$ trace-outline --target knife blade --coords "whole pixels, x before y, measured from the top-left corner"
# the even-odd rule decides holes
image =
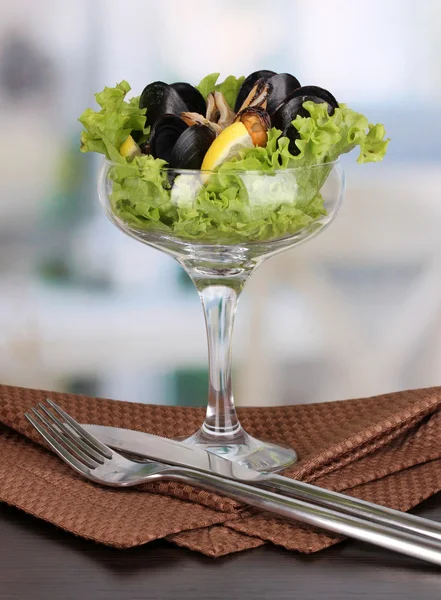
[[[188,445],[182,442],[138,431],[112,427],[88,424],[83,426],[87,431],[112,448],[123,451],[143,457],[178,466],[183,466],[233,479],[250,482],[264,481],[266,476],[261,473],[253,470],[196,446]]]
[[[300,500],[342,512],[375,523],[391,526],[399,530],[421,534],[441,541],[441,524],[433,521],[391,509],[350,496],[328,490],[311,484],[272,473],[256,471],[196,446],[138,431],[106,426],[88,424],[83,426],[87,431],[112,448],[130,453],[145,458],[179,466],[184,466],[197,470],[248,483],[288,495]]]

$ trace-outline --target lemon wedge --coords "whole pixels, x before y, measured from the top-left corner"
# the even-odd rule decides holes
[[[134,140],[130,134],[120,148],[120,153],[123,157],[132,158],[141,154],[141,151],[138,145]]]
[[[253,141],[245,126],[242,122],[237,122],[230,125],[223,130],[213,142],[205,155],[201,166],[201,170],[213,170],[224,162],[237,156],[240,150],[253,147]]]

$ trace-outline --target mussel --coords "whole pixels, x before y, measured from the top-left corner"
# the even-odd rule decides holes
[[[207,97],[206,117],[210,122],[217,123],[220,117],[220,111],[217,105],[216,100],[214,93],[210,93]]]
[[[172,168],[183,169],[200,169],[205,155],[212,143],[216,137],[216,133],[210,128],[204,125],[197,124],[187,128],[179,137],[172,150],[169,163]]]
[[[252,139],[254,145],[263,147],[266,145],[268,137],[267,132],[271,126],[271,122],[269,114],[265,110],[260,107],[247,107],[239,112],[236,120],[240,120],[245,126]]]
[[[237,112],[238,115],[245,109],[249,107],[260,107],[266,110],[268,98],[272,91],[272,87],[265,78],[260,78],[262,79],[257,80],[244,100]]]
[[[238,93],[235,104],[234,110],[237,114],[256,82],[260,79],[266,80],[276,74],[274,71],[266,70],[260,70],[250,74],[244,81],[241,86]]]
[[[201,93],[195,87],[188,83],[184,82],[177,82],[170,85],[173,89],[177,91],[187,106],[187,110],[191,112],[195,112],[201,114],[205,114],[206,110],[206,103]]]
[[[295,90],[291,93],[289,97],[300,95],[309,95],[315,97],[324,101],[328,104],[328,113],[333,116],[334,110],[339,107],[339,105],[335,97],[327,90],[318,86],[308,85],[307,86],[303,86]],[[309,117],[309,114],[305,115]]]
[[[293,75],[286,73],[282,73],[274,75],[267,80],[267,82],[271,87],[271,91],[268,98],[267,105],[267,111],[270,115],[274,113],[285,100],[292,91],[300,87],[300,82]]]
[[[178,116],[171,114],[165,114],[156,121],[151,131],[149,143],[149,151],[154,158],[160,158],[170,163],[172,151],[181,134],[187,129],[188,125]]]
[[[178,116],[183,112],[188,111],[188,107],[177,90],[165,83],[160,81],[156,81],[145,87],[141,95],[139,104],[140,108],[146,108],[146,126],[153,126],[160,117],[166,114],[170,114]]]
[[[294,126],[290,125],[290,126],[286,128],[283,132],[283,136],[289,138],[289,143],[288,148],[290,153],[294,156],[298,155],[301,152],[296,143],[296,140],[300,139],[300,134]]]
[[[224,96],[221,92],[215,91],[213,95],[214,95],[214,99],[217,110],[219,112],[219,116],[217,122],[222,129],[228,126],[233,123],[236,115],[235,114],[230,107]]]
[[[180,114],[180,118],[189,126],[199,125],[203,125],[208,127],[212,129],[217,135],[221,132],[222,128],[219,124],[211,121],[199,113],[193,112],[185,112]]]
[[[303,107],[303,103],[309,100],[315,103],[327,103],[328,107],[328,112],[331,116],[339,105],[330,92],[316,86],[303,86],[294,90],[271,116],[272,125],[277,128],[283,130],[290,125],[297,115],[304,117],[310,117],[309,112]]]
[[[304,102],[309,101],[316,103],[326,103],[328,112],[331,116],[339,105],[337,101],[331,93],[324,89],[316,86],[304,86],[294,90],[271,116],[271,124],[278,129],[282,130],[284,136],[290,139],[289,151],[294,155],[298,154],[299,150],[294,141],[299,138],[298,131],[292,126],[292,122],[297,116],[306,117],[310,117],[309,113],[303,106]]]

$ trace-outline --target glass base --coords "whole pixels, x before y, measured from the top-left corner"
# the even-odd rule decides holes
[[[223,457],[229,460],[237,462],[243,466],[257,471],[266,472],[275,472],[286,468],[294,463],[297,459],[297,454],[293,449],[269,442],[256,439],[248,434],[242,428],[229,438],[223,434],[217,436],[204,430],[204,426],[190,437],[180,440],[188,444],[192,444]]]

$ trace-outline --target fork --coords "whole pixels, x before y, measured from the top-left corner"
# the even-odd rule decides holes
[[[284,517],[312,525],[436,564],[441,566],[441,542],[418,534],[398,530],[385,524],[374,523],[342,512],[279,494],[238,481],[184,467],[173,466],[156,461],[140,462],[128,459],[110,448],[89,433],[74,419],[59,406],[47,398],[48,404],[52,411],[42,403],[24,415],[60,458],[76,471],[86,478],[98,484],[115,487],[128,487],[159,480],[170,480],[185,483],[232,498],[244,503]]]

